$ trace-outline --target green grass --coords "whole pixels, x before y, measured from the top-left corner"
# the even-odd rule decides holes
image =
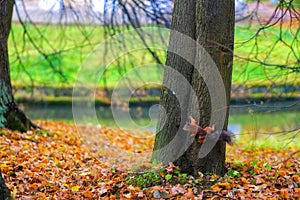
[[[13,30],[9,40],[9,50],[11,69],[11,75],[13,83],[21,86],[34,84],[40,86],[53,86],[57,87],[66,86],[72,86],[76,81],[80,67],[93,49],[104,40],[104,28],[97,26],[77,26],[73,25],[65,26],[43,25],[34,26],[30,24],[26,24],[26,33],[21,25],[17,24],[13,24]],[[112,50],[109,55],[101,55],[94,60],[88,62],[88,66],[83,66],[90,69],[89,73],[80,72],[80,82],[85,85],[93,85],[96,81],[99,87],[105,86],[112,88],[116,86],[116,83],[120,83],[120,77],[130,70],[134,68],[124,82],[121,82],[121,86],[128,85],[135,86],[139,83],[153,81],[160,84],[164,70],[154,64],[143,68],[136,68],[134,67],[155,63],[155,61],[148,51],[143,50],[132,52],[116,59],[108,66],[104,66],[105,59],[113,54],[117,54],[122,48],[120,44],[112,43]],[[256,41],[258,45],[259,55],[256,57],[263,62],[279,64],[295,63],[296,59],[295,55],[291,54],[290,48],[280,41],[278,43],[279,35],[278,28],[274,27],[268,29],[260,32],[259,36],[254,40],[241,44],[253,36],[258,28],[257,26],[248,27],[244,26],[237,26],[235,32],[235,43],[236,41],[235,54],[237,55],[254,59]],[[299,84],[300,80],[299,75],[286,70],[272,67],[268,67],[235,58],[234,63],[233,80],[233,84],[244,85],[270,85],[275,83],[280,85],[287,84]],[[293,40],[293,35],[295,35],[297,30],[286,29],[282,31],[281,37],[284,42],[293,46],[299,56],[299,50],[298,43]],[[99,69],[107,69],[100,80],[92,81],[99,77],[94,76]],[[165,60],[166,52],[158,52],[161,59]],[[130,41],[126,41],[131,45],[135,45],[135,38]],[[277,45],[269,53],[274,43]],[[251,56],[248,52],[252,52]]]
[[[299,73],[291,73],[291,71],[273,67],[267,65],[263,66],[262,63],[271,63],[277,65],[281,65],[298,66],[297,61],[297,56],[299,59],[299,30],[295,29],[283,29],[280,31],[278,27],[273,27],[260,31],[254,39],[253,36],[258,29],[255,25],[252,27],[237,27],[235,31],[235,54],[242,57],[247,57],[258,62],[259,63],[249,62],[245,62],[243,59],[235,58],[234,64],[233,83],[237,83],[240,84],[244,82],[248,85],[264,85],[277,84],[281,85],[286,84],[299,84]],[[294,48],[294,52],[291,51],[290,47]],[[245,41],[249,41],[246,44]]]

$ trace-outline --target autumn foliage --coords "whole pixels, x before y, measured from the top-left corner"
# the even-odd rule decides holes
[[[154,137],[141,138],[122,133],[122,130],[103,127],[94,127],[84,126],[80,135],[75,126],[57,122],[35,122],[48,130],[38,132],[30,131],[23,133],[0,129],[0,166],[6,183],[13,197],[17,199],[292,199],[300,199],[300,181],[299,150],[295,148],[278,149],[270,148],[260,148],[256,149],[244,148],[241,143],[228,148],[227,157],[228,172],[223,178],[213,174],[203,174],[199,172],[199,177],[194,177],[181,173],[179,168],[170,163],[167,167],[158,165],[152,168],[150,163],[140,163],[139,168],[129,169],[125,167],[126,162],[133,162],[125,157],[117,157],[117,151],[124,151],[133,152],[137,161],[145,162],[138,157],[152,151]],[[118,158],[121,162],[113,164],[109,161]],[[104,136],[111,144],[101,142]]]

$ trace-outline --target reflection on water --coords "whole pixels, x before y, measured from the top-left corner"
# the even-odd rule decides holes
[[[274,130],[274,126],[278,130],[290,130],[300,126],[300,103],[296,104],[293,102],[277,102],[277,103],[261,105],[251,105],[243,106],[233,105],[231,109],[228,129],[237,134],[242,131],[257,130],[263,129],[265,131],[270,130]],[[96,110],[99,124],[107,126],[118,126],[122,128],[139,128],[145,130],[155,131],[157,119],[158,119],[158,111],[159,107],[157,105],[150,107],[130,107],[130,116],[124,115],[122,118],[122,112],[118,112],[117,123],[114,119],[110,107],[97,107]],[[22,107],[31,119],[52,120],[59,121],[63,120],[68,122],[73,123],[72,106],[46,106],[36,106]],[[79,123],[84,124],[91,124],[91,116],[86,115],[85,113],[86,108],[78,108],[81,114],[80,116]]]

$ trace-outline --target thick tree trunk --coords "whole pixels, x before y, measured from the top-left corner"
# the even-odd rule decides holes
[[[182,150],[179,146],[184,146],[188,145],[188,140],[186,132],[182,130],[182,128],[187,119],[188,109],[188,103],[180,105],[179,102],[183,102],[190,94],[190,82],[183,82],[182,78],[176,76],[173,71],[165,70],[163,81],[164,88],[162,90],[162,94],[160,104],[167,112],[159,111],[159,118],[157,130],[159,130],[156,135],[153,155],[152,159],[164,163],[172,162],[177,159]],[[196,24],[195,22],[196,0],[191,0],[177,1],[175,0],[172,21],[172,25],[173,29],[186,35],[192,38],[195,38]],[[193,65],[181,57],[179,54],[168,52],[167,57],[166,65],[170,66],[184,76],[187,81],[192,80],[193,72]],[[185,45],[183,40],[179,40],[176,36],[171,34],[170,36],[169,47],[173,49],[177,47],[181,47],[180,52],[189,52],[190,60],[194,60],[195,54],[194,47]],[[178,139],[173,140],[177,132]],[[172,142],[170,141],[176,141],[171,145],[166,145]],[[182,144],[186,141],[186,144]]]
[[[10,196],[9,193],[10,193],[3,179],[1,171],[0,172],[0,200],[8,200]]]
[[[163,84],[173,88],[180,87],[180,94],[172,95],[171,91],[164,89],[161,98],[161,104],[165,109],[166,114],[160,113],[160,118],[158,126],[158,132],[156,136],[153,157],[152,159],[164,163],[173,162],[179,166],[183,171],[197,176],[198,171],[204,172],[211,172],[222,175],[226,172],[225,161],[225,155],[226,145],[224,141],[218,141],[208,154],[203,157],[198,156],[202,145],[196,140],[191,141],[187,133],[181,130],[187,119],[190,114],[199,122],[200,126],[205,127],[209,125],[211,120],[212,112],[219,112],[213,109],[211,97],[208,88],[202,76],[215,76],[211,70],[205,71],[201,71],[201,74],[181,57],[168,52],[167,65],[175,69],[185,77],[191,86],[187,86],[177,80],[172,73],[165,71]],[[191,37],[204,47],[209,54],[216,65],[224,83],[226,96],[223,100],[226,106],[225,111],[225,116],[220,114],[220,119],[214,119],[213,122],[217,124],[218,129],[227,129],[229,106],[232,68],[234,35],[234,0],[217,0],[213,1],[205,0],[175,0],[172,29],[180,32]],[[205,64],[196,49],[192,47],[190,50],[186,49],[183,51],[190,51],[191,56],[195,58],[194,65],[199,68],[203,68]],[[179,102],[184,98],[187,104],[191,103],[193,108],[196,103],[199,110],[189,110],[191,107],[184,105],[179,106]],[[171,33],[169,49],[174,45],[181,49],[180,42],[173,38]],[[197,99],[192,98],[191,85],[196,94]],[[179,135],[180,139],[176,140],[178,142],[169,142]],[[224,123],[218,123],[218,121],[224,121]]]
[[[20,110],[14,100],[11,83],[10,76],[9,66],[8,51],[7,43],[11,25],[11,20],[14,2],[13,0],[2,0],[0,3],[0,127],[8,128],[14,130],[18,130],[23,132],[28,130],[32,127],[37,128],[27,117],[24,112]],[[0,172],[0,200],[5,200],[9,198],[9,191],[5,184],[1,171]]]
[[[10,0],[4,0],[0,2],[0,127],[5,127],[10,129],[22,131],[22,132],[26,131],[32,127],[36,127],[26,116],[24,112],[20,110],[14,100],[13,96],[11,83],[10,76],[8,54],[8,50],[7,43],[10,29],[13,6],[14,1]]]
[[[199,23],[199,27],[197,30],[196,38],[197,42],[203,45],[205,49],[210,55],[217,66],[225,87],[226,99],[223,100],[226,102],[226,113],[223,126],[221,129],[227,129],[229,112],[230,98],[232,73],[233,55],[234,33],[234,0],[221,0],[213,1],[203,0],[198,2],[197,7],[197,23]],[[209,153],[208,155],[198,160],[193,159],[198,163],[197,167],[199,171],[206,172],[211,172],[223,175],[226,171],[225,162],[225,157],[226,145],[224,141],[219,141]],[[211,116],[206,113],[215,112],[219,112],[207,106],[201,102],[207,102],[210,97],[209,93],[205,88],[201,78],[198,73],[194,73],[193,81],[192,83],[199,98],[200,116],[199,120],[202,127],[205,127],[209,125],[209,118],[204,116]]]

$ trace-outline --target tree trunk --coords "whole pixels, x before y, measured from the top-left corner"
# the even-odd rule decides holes
[[[5,127],[14,130],[18,130],[23,132],[29,130],[31,127],[36,128],[36,127],[27,117],[24,112],[20,110],[15,102],[13,95],[12,90],[9,67],[8,50],[7,43],[11,25],[11,21],[14,2],[13,0],[2,0],[0,3],[0,127]],[[0,169],[0,200],[5,200],[9,198],[9,191],[5,183]]]
[[[187,120],[188,108],[187,104],[179,104],[184,101],[184,99],[190,95],[190,82],[183,82],[180,77],[176,76],[173,71],[165,70],[164,74],[163,83],[162,95],[161,97],[160,104],[167,112],[160,111],[156,137],[152,159],[161,162],[166,163],[175,161],[182,150],[177,146],[185,146],[187,145],[181,143],[187,140],[186,135],[187,135],[182,129],[183,124]],[[192,38],[195,38],[196,24],[195,22],[196,0],[175,0],[172,21],[173,30],[183,33]],[[170,51],[167,55],[166,65],[170,66],[184,76],[187,81],[192,80],[193,70],[193,65],[182,58],[177,54]],[[195,54],[192,46],[183,45],[184,41],[180,40],[175,36],[171,34],[170,36],[169,47],[173,49],[181,45],[180,51],[185,52],[190,52],[190,59],[194,60]],[[173,140],[177,132],[178,139]],[[170,141],[176,141],[171,145],[166,145],[172,142]]]
[[[9,191],[3,179],[1,171],[0,172],[0,200],[8,200],[10,196],[9,193]]]
[[[164,163],[173,162],[179,166],[184,172],[194,175],[198,175],[198,171],[204,172],[210,172],[222,175],[226,172],[225,161],[225,155],[226,145],[224,141],[217,141],[216,144],[207,145],[203,145],[198,142],[197,138],[191,138],[189,134],[183,131],[182,128],[187,120],[189,115],[193,115],[202,127],[210,126],[212,122],[216,124],[217,129],[227,129],[230,97],[232,67],[234,35],[234,0],[220,0],[210,1],[208,0],[175,0],[173,15],[172,29],[187,35],[199,43],[209,54],[218,69],[216,73],[212,70],[205,70],[208,61],[202,58],[203,54],[191,44],[189,49],[185,49],[181,51],[189,51],[189,56],[194,58],[194,67],[184,59],[178,55],[168,52],[167,60],[166,64],[175,69],[184,76],[190,85],[186,85],[179,81],[169,70],[165,70],[163,85],[172,88],[171,91],[166,88],[162,89],[161,104],[165,110],[160,112],[160,119],[158,124],[153,156],[152,159]],[[223,83],[224,90],[224,96],[220,95],[220,98],[224,97],[222,106],[215,106],[215,99],[219,98],[218,94],[210,92],[206,76],[217,77],[217,73],[219,73]],[[180,45],[180,41],[171,34],[169,48],[180,48],[188,46],[186,45]],[[201,147],[209,149],[209,153],[201,155]],[[193,94],[192,89],[195,93],[197,98],[192,98]],[[186,102],[185,105],[179,105],[179,102]],[[176,96],[172,94],[175,90]],[[175,89],[180,87],[180,91]]]
[[[36,127],[26,116],[24,112],[20,110],[14,100],[11,83],[10,76],[8,54],[8,50],[7,43],[10,30],[12,13],[13,9],[13,5],[14,1],[10,0],[4,0],[0,2],[0,127],[5,127],[14,130],[18,130],[23,132],[26,131],[32,127]]]

